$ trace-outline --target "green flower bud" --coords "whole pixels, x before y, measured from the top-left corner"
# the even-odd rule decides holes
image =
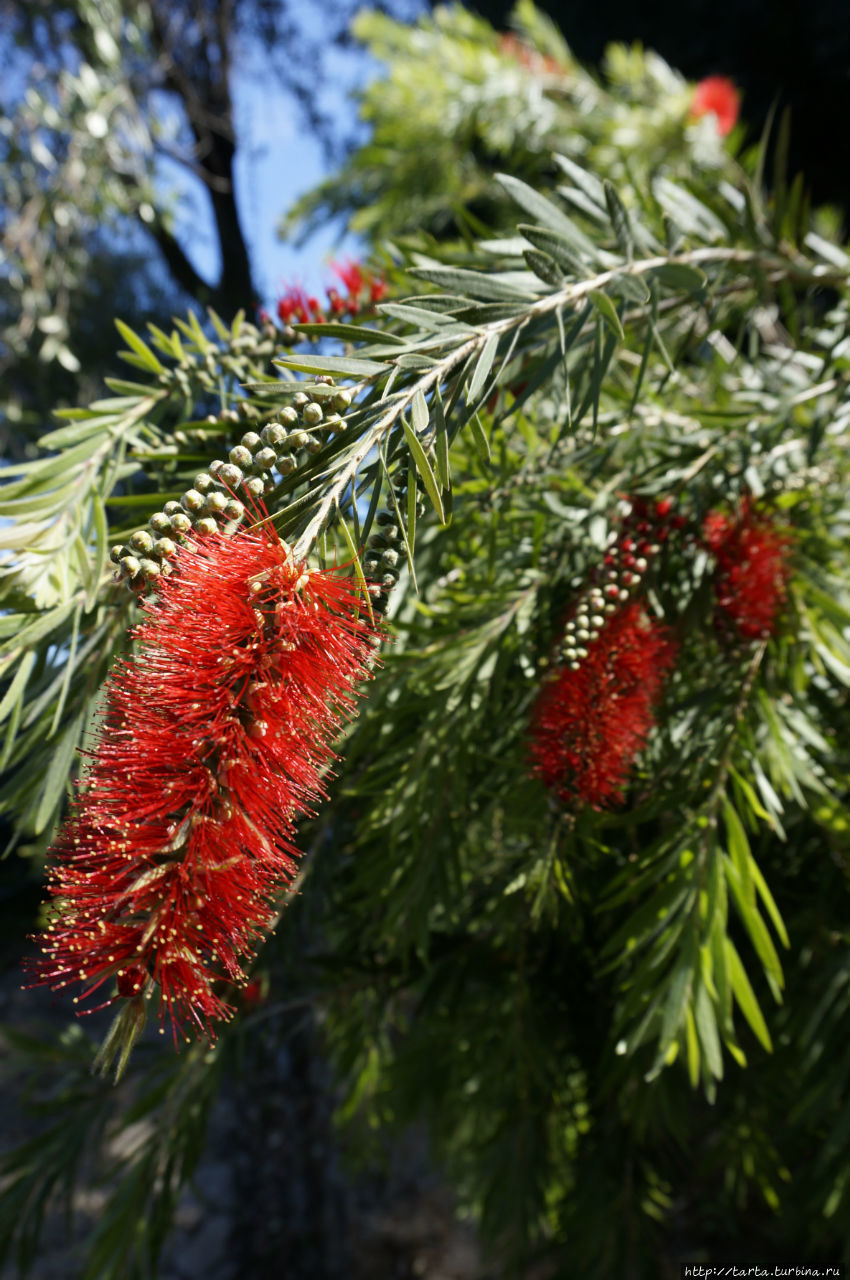
[[[136,576],[140,571],[140,562],[138,558],[132,555],[127,555],[122,558],[120,565],[121,570],[126,576],[131,578]]]
[[[221,468],[225,465],[221,459],[216,459],[209,463],[208,471],[213,478],[218,478]]]
[[[198,519],[194,522],[194,528],[197,533],[203,535],[208,535],[218,533],[218,526],[216,522],[212,517],[205,516]]]
[[[162,537],[154,543],[153,551],[157,557],[167,559],[175,555],[178,549],[176,544],[170,537]]]
[[[174,500],[170,500],[164,504],[163,512],[169,517],[171,517],[182,510],[180,503]]]
[[[121,560],[130,554],[129,548],[126,547],[122,544],[116,544],[111,548],[110,555],[111,560],[115,565],[120,564]]]
[[[171,527],[174,532],[178,534],[184,534],[189,532],[192,527],[192,523],[189,517],[183,512],[177,512],[171,518]]]
[[[309,402],[309,397],[303,392],[300,391],[295,393],[292,400],[292,404],[295,409],[300,410]]]
[[[224,514],[227,519],[232,521],[241,520],[245,512],[244,504],[240,500],[233,498],[228,499],[224,508]]]
[[[399,558],[398,552],[391,548],[389,548],[381,555],[381,562],[384,567],[393,568],[398,564]]]
[[[182,497],[181,504],[184,510],[192,515],[202,510],[205,502],[204,494],[195,489],[190,489]]]
[[[349,408],[352,402],[352,396],[350,391],[345,388],[340,388],[334,396],[332,402],[334,407],[338,412],[343,413]]]
[[[149,553],[152,549],[154,541],[150,533],[145,530],[137,530],[130,535],[129,542],[130,547],[135,551],[144,554]]]
[[[263,444],[269,447],[278,448],[286,441],[288,433],[285,427],[279,422],[271,422],[264,427],[261,436]]]
[[[218,490],[207,495],[205,507],[205,512],[214,516],[224,513],[228,500],[227,495]]]
[[[376,515],[376,521],[379,526],[384,526],[396,524],[396,516],[395,512],[388,509],[380,509]]]
[[[293,448],[298,449],[306,447],[310,440],[310,436],[303,430],[299,430],[292,433],[289,438],[289,442]]]
[[[245,468],[251,465],[252,459],[251,451],[242,445],[238,445],[230,450],[229,455],[230,463],[239,468]]]
[[[277,455],[275,449],[267,445],[256,452],[254,462],[257,467],[263,470],[269,470],[274,467],[277,460]]]
[[[310,454],[314,454],[321,450],[322,445],[321,441],[313,438],[309,438],[305,446],[306,451]]]
[[[227,463],[222,466],[219,472],[219,478],[222,484],[229,488],[233,489],[242,483],[243,477],[243,473],[239,466],[233,463]]]
[[[324,415],[321,405],[314,401],[310,401],[304,407],[302,413],[302,417],[305,423],[312,427],[316,427],[322,422]]]
[[[276,468],[281,475],[289,475],[297,469],[297,465],[294,459],[289,456],[284,455],[277,458]]]
[[[253,453],[260,446],[261,440],[260,436],[255,431],[249,431],[244,434],[241,439],[241,445]]]
[[[261,497],[265,495],[267,482],[262,476],[254,476],[245,481],[244,488],[255,497]]]
[[[194,481],[194,488],[202,494],[206,493],[213,487],[214,481],[212,474],[205,472],[197,474]]]
[[[161,572],[160,565],[154,560],[147,558],[142,558],[139,563],[140,571],[142,575],[146,580],[151,581],[159,577]]]
[[[293,406],[287,406],[279,413],[280,422],[285,427],[290,429],[298,424],[299,419],[297,411]]]
[[[346,425],[344,420],[338,413],[332,413],[325,418],[324,425],[332,434],[340,433],[344,431]]]
[[[149,526],[154,533],[161,534],[171,530],[169,515],[164,511],[160,511],[153,514],[149,520]]]

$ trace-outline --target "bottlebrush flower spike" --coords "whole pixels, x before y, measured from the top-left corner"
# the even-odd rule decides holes
[[[740,103],[740,95],[733,82],[727,77],[717,75],[704,78],[696,85],[690,111],[692,118],[698,119],[707,114],[714,114],[718,133],[724,137],[730,133],[738,119]]]
[[[609,619],[579,662],[573,658],[557,668],[544,685],[532,716],[530,751],[532,769],[566,806],[586,805],[599,811],[621,801],[629,772],[654,723],[653,710],[675,655],[675,646],[665,626],[647,615],[641,602],[631,602]]]
[[[105,1003],[128,998],[141,1017],[141,999],[159,993],[159,1019],[172,1018],[175,1036],[190,1023],[196,1032],[214,1039],[213,1024],[234,1012],[226,997],[227,984],[246,986],[245,965],[274,921],[276,898],[293,880],[298,852],[292,842],[296,821],[325,794],[321,775],[335,757],[331,745],[343,722],[355,713],[355,684],[368,675],[374,637],[352,585],[333,573],[308,570],[271,531],[241,532],[232,537],[211,533],[180,551],[180,573],[162,582],[158,594],[143,603],[147,615],[135,631],[137,655],[119,665],[108,685],[104,726],[80,797],[53,850],[50,886],[57,914],[44,935],[37,980],[58,988],[82,982],[84,999],[112,983]]]
[[[714,582],[717,610],[716,621],[719,629],[749,641],[768,638],[774,633],[779,613],[787,598],[787,586],[790,575],[788,534],[778,529],[770,516],[758,513],[748,497],[736,515],[713,512],[707,516],[703,526],[703,540],[716,559],[717,567]]]

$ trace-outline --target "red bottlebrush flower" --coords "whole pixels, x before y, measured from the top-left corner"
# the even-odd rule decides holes
[[[367,279],[360,264],[349,258],[346,262],[331,261],[330,266],[334,273],[342,282],[348,291],[351,298],[357,299],[366,287]]]
[[[612,616],[587,649],[584,659],[559,667],[545,683],[533,712],[530,751],[533,772],[567,805],[587,805],[598,811],[621,801],[630,770],[654,723],[653,708],[661,693],[663,681],[674,660],[675,646],[667,627],[646,615],[642,603],[632,602]]]
[[[325,794],[321,775],[334,757],[331,744],[344,720],[354,714],[356,683],[367,676],[373,635],[350,582],[295,562],[289,548],[271,532],[241,532],[231,537],[210,534],[180,552],[179,572],[162,582],[134,633],[138,652],[117,667],[108,684],[104,726],[83,789],[53,851],[49,888],[56,904],[56,917],[41,940],[46,957],[38,965],[38,980],[56,988],[82,982],[84,998],[114,981],[119,999],[159,994],[159,1018],[171,1017],[176,1034],[187,1022],[212,1039],[214,1023],[233,1014],[224,994],[227,984],[246,985],[245,965],[274,921],[277,897],[291,882],[299,853],[291,842],[296,822]]]
[[[372,304],[376,304],[383,300],[387,293],[388,286],[384,280],[378,277],[372,277],[369,284],[369,299]]]
[[[711,114],[715,116],[718,133],[724,137],[730,133],[739,118],[740,95],[733,82],[727,77],[716,75],[703,79],[696,85],[690,111],[692,118],[697,119],[707,114]]]
[[[790,567],[788,561],[789,535],[778,529],[770,517],[755,511],[748,498],[737,515],[712,512],[706,517],[703,527],[703,541],[716,558],[717,568],[714,582],[718,611],[717,623],[721,630],[732,631],[745,640],[765,639],[773,634],[779,613],[786,599]]]
[[[324,318],[318,299],[308,295],[302,287],[294,285],[288,288],[286,293],[279,299],[277,306],[277,314],[283,324],[321,322]]]

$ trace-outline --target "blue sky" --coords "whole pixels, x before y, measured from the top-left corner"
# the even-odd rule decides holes
[[[359,246],[355,237],[342,237],[340,227],[324,228],[298,249],[280,241],[275,230],[285,210],[328,172],[320,145],[301,122],[291,98],[282,90],[274,74],[264,69],[257,55],[246,50],[237,62],[232,83],[238,142],[236,166],[237,199],[262,304],[271,310],[286,283],[297,283],[320,295],[333,278],[326,261],[331,257],[358,256]],[[381,66],[361,49],[344,53],[331,51],[321,91],[321,105],[340,121],[341,133],[349,134],[357,108],[350,91],[381,73]],[[197,267],[206,278],[215,278],[219,272],[218,249],[206,194],[187,189],[186,174],[175,165],[163,168],[164,181],[178,184],[185,193],[185,208],[178,224],[180,237]],[[321,35],[323,3],[309,3],[305,11],[305,27],[311,35]],[[408,18],[424,7],[419,0],[407,0],[406,11]]]

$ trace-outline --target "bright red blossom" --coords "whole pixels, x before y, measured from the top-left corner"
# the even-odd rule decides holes
[[[147,615],[135,632],[137,655],[117,667],[108,686],[104,726],[82,793],[53,851],[50,886],[58,916],[41,940],[47,958],[39,964],[39,979],[57,988],[82,981],[85,996],[116,982],[118,999],[159,993],[160,1017],[170,1015],[177,1031],[187,1021],[212,1038],[212,1024],[233,1014],[223,994],[228,984],[246,985],[245,964],[274,921],[277,899],[294,877],[298,852],[292,842],[296,821],[324,795],[322,775],[334,757],[331,744],[343,721],[355,713],[354,685],[368,673],[372,635],[351,585],[332,573],[309,571],[272,532],[242,532],[230,538],[214,534],[181,551],[179,569],[144,606]]]
[[[704,78],[696,86],[691,105],[691,116],[696,119],[708,114],[715,115],[718,133],[724,137],[730,133],[738,118],[740,102],[740,95],[733,82],[727,77],[716,75]]]
[[[544,685],[532,716],[530,752],[533,770],[565,805],[605,809],[621,801],[630,770],[654,723],[653,709],[675,656],[675,646],[666,626],[647,616],[641,602],[632,602],[611,617],[580,663],[558,667]]]
[[[789,538],[768,516],[757,512],[749,500],[745,500],[738,514],[710,513],[703,524],[703,540],[716,559],[715,589],[718,611],[717,621],[720,630],[733,632],[745,640],[765,639],[773,634],[780,611],[786,600],[790,566],[788,562]]]

